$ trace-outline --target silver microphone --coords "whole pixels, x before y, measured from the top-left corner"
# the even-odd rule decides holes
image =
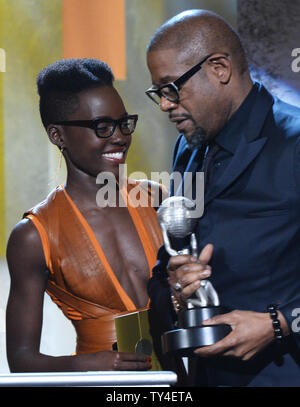
[[[157,212],[158,219],[162,230],[165,248],[170,256],[174,256],[182,254],[191,254],[196,257],[198,257],[198,252],[197,241],[194,233],[198,218],[192,213],[195,211],[196,207],[195,203],[186,197],[180,196],[172,196],[163,201]],[[210,305],[217,306],[220,304],[218,295],[214,288],[209,280],[201,280],[201,286],[195,293],[195,298],[190,297],[187,301],[187,308],[201,307],[205,307]],[[185,238],[190,236],[190,250],[189,248],[178,251],[172,248],[169,237],[178,238]]]

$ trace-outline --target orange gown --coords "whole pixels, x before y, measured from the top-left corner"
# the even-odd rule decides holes
[[[113,317],[137,310],[134,304],[120,284],[109,264],[90,226],[64,188],[60,186],[50,193],[45,200],[25,213],[22,217],[31,219],[40,234],[46,262],[50,274],[46,291],[75,327],[77,338],[76,354],[80,354],[112,349],[112,344],[116,342],[116,335]],[[149,267],[149,279],[154,265],[155,265],[157,252],[163,241],[160,228],[154,207],[132,207],[129,202],[127,206],[131,217],[143,246]],[[134,184],[129,183],[125,193],[128,199],[130,189],[139,184]],[[149,194],[145,189],[142,193]]]

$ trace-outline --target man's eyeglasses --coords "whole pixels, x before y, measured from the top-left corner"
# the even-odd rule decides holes
[[[83,127],[89,128],[94,130],[98,138],[108,138],[112,136],[118,125],[123,135],[130,135],[134,132],[138,118],[138,115],[128,115],[117,120],[110,118],[102,118],[91,120],[62,121],[53,123],[57,125]]]
[[[145,92],[148,97],[152,100],[158,105],[160,105],[161,99],[163,97],[172,102],[178,104],[180,99],[179,92],[184,83],[189,79],[197,72],[200,70],[204,62],[206,62],[210,57],[216,53],[214,53],[208,55],[204,58],[198,63],[173,82],[161,86],[157,88],[154,87],[150,88]]]

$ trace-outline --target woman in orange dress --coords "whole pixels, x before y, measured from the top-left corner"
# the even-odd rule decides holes
[[[133,182],[127,183],[119,178],[119,168],[125,161],[137,120],[137,115],[128,114],[122,100],[113,85],[113,76],[109,67],[103,62],[92,59],[70,59],[56,62],[42,70],[37,81],[40,103],[41,119],[51,142],[59,148],[66,162],[67,172],[66,184],[53,190],[45,200],[26,212],[23,218],[14,228],[9,239],[7,250],[7,258],[11,279],[11,286],[7,309],[7,356],[11,372],[119,370],[146,370],[152,367],[146,355],[119,352],[111,349],[116,340],[113,316],[148,308],[149,302],[146,285],[156,260],[156,253],[162,242],[161,233],[151,201],[148,184],[139,190],[149,204],[136,207],[130,201],[130,190],[146,183]],[[43,301],[45,290],[73,323],[77,334],[76,355],[56,357],[40,353]],[[98,193],[101,188],[111,188],[117,191],[115,205],[107,206],[99,204]],[[97,175],[108,173],[116,180],[115,184],[97,183]]]

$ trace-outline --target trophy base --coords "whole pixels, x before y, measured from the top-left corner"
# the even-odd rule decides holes
[[[207,319],[219,314],[225,313],[226,312],[219,307],[205,307],[201,308],[188,309],[180,312],[178,320],[180,328],[165,332],[162,336],[162,347],[163,353],[176,352],[182,356],[196,356],[193,352],[197,348],[214,344],[215,343],[222,339],[231,332],[231,327],[225,324],[219,325],[211,325],[201,326],[203,320]]]

